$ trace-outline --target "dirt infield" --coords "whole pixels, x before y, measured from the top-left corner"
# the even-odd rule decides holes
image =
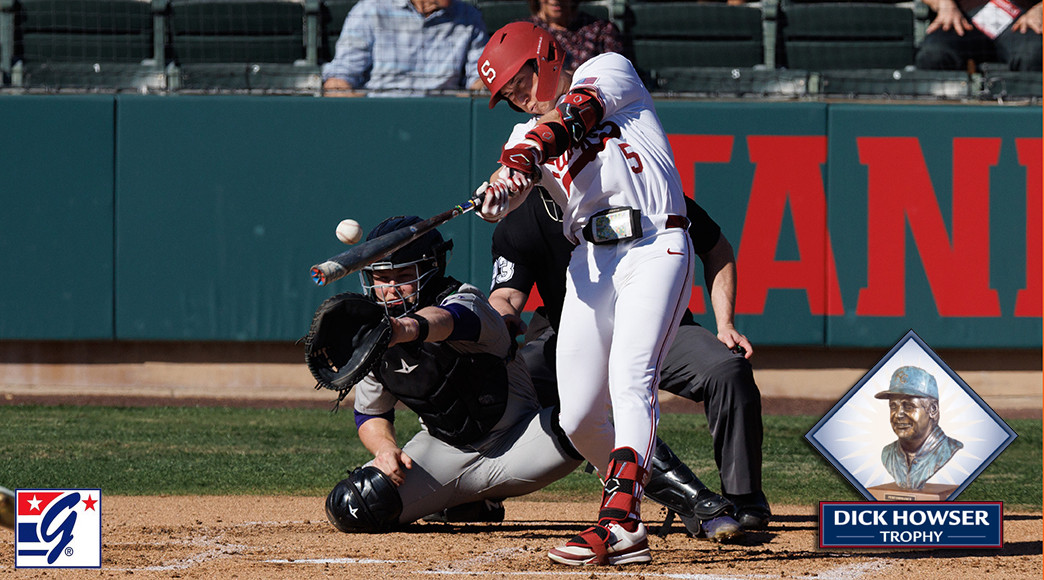
[[[1006,514],[1004,527],[1005,547],[997,550],[865,551],[817,551],[817,517],[812,507],[775,506],[776,518],[768,532],[749,534],[743,543],[726,546],[687,537],[677,522],[666,537],[652,536],[653,564],[579,569],[555,565],[548,560],[545,552],[585,527],[598,506],[584,502],[560,503],[517,499],[507,501],[507,520],[499,524],[461,525],[418,523],[401,532],[379,535],[340,533],[326,522],[320,497],[134,497],[103,497],[103,564],[101,570],[30,570],[13,568],[12,531],[0,529],[0,578],[68,578],[307,579],[319,577],[365,579],[438,577],[445,578],[607,578],[626,577],[692,579],[727,578],[812,578],[823,579],[944,578],[948,580],[991,578],[1042,578],[1041,514]],[[663,512],[654,504],[648,504],[645,514],[652,530],[663,522]]]
[[[400,532],[382,535],[342,534],[325,521],[322,497],[150,497],[104,496],[102,514],[103,562],[101,570],[15,570],[12,531],[0,528],[0,578],[111,578],[302,579],[319,577],[363,579],[443,577],[452,578],[610,578],[625,577],[691,579],[732,578],[900,579],[939,578],[950,580],[993,578],[1044,578],[1043,531],[1041,513],[1006,513],[1002,549],[964,550],[818,551],[816,506],[773,506],[775,519],[767,532],[748,534],[741,544],[724,546],[686,536],[678,522],[665,537],[652,536],[653,564],[615,568],[570,568],[551,564],[545,553],[588,525],[597,510],[594,497],[590,502],[549,502],[537,494],[507,501],[507,520],[501,524],[457,525],[418,523]],[[0,404],[178,405],[330,408],[331,394],[312,391],[297,352],[277,346],[243,354],[229,364],[229,350],[177,345],[137,352],[145,347],[82,346],[72,362],[40,360],[41,344],[0,347],[0,355],[14,348],[15,353],[0,357]],[[818,361],[814,357],[837,357],[836,353],[812,353],[811,362],[793,370],[785,356],[758,375],[765,414],[823,415],[877,358],[857,353],[844,360]],[[1004,363],[1005,372],[997,373],[986,356],[971,362],[963,375],[1004,419],[1041,417],[1040,361]],[[665,396],[661,402],[664,412],[703,412],[699,405]],[[662,509],[648,501],[643,509],[651,531],[664,522]],[[157,359],[152,355],[173,349],[189,351]],[[206,358],[217,349],[225,360],[213,362]],[[277,361],[258,366],[258,360]]]

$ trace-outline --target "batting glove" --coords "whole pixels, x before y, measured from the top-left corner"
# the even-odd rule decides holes
[[[476,189],[473,198],[483,200],[480,206],[476,209],[476,213],[485,221],[493,223],[499,222],[506,210],[510,200],[506,190],[501,190],[491,187],[488,182],[484,182]]]
[[[476,198],[484,193],[484,202],[477,212],[482,219],[492,223],[499,222],[508,212],[511,199],[528,190],[533,184],[532,179],[522,173],[503,167],[492,184],[484,183],[478,189],[475,194]]]

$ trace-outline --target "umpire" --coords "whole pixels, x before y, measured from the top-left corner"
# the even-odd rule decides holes
[[[701,260],[718,328],[717,336],[696,323],[687,311],[662,369],[660,389],[704,404],[724,496],[735,504],[737,521],[746,530],[766,529],[772,513],[761,488],[763,431],[760,394],[748,359],[754,351],[748,340],[734,328],[735,266],[733,250],[718,226],[698,204],[686,197],[689,232]],[[566,269],[573,246],[562,234],[561,209],[538,187],[520,207],[499,222],[493,236],[494,270],[490,302],[507,320],[522,324],[519,317],[534,285],[544,302],[527,330],[527,344],[520,350],[545,405],[557,398],[555,379],[555,332],[561,315],[566,283]]]

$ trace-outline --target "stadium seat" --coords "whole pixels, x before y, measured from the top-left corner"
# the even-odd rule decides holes
[[[308,60],[306,6],[303,0],[170,0],[170,54],[174,61],[169,70],[168,80],[172,90],[189,91],[217,90],[278,92],[285,91],[319,90],[319,65]]]
[[[752,67],[765,64],[764,37],[761,8],[756,6],[734,6],[718,3],[707,3],[683,0],[661,1],[632,0],[627,5],[624,17],[626,38],[636,66],[652,89],[651,78],[666,79],[664,70],[677,70],[689,67]]]
[[[980,65],[983,87],[982,98],[997,101],[1024,101],[1029,100],[1040,103],[1042,97],[1042,75],[1038,72],[1021,72],[1009,70],[1006,65],[999,63],[984,63]]]
[[[654,94],[689,94],[714,97],[803,97],[809,95],[809,75],[808,71],[744,67],[731,68],[727,67],[684,67],[675,69],[669,68],[657,69],[651,83]]]
[[[359,0],[323,0],[320,9],[320,62],[330,62],[335,55],[335,47],[347,15]]]
[[[0,88],[11,82],[11,73],[13,64],[14,46],[14,0],[0,0]]]
[[[965,100],[977,96],[976,81],[965,72],[955,71],[900,70],[877,69],[853,69],[849,70],[825,70],[817,73],[818,83],[814,82],[820,94],[831,97],[847,97],[903,99]]]
[[[511,22],[530,19],[530,12],[527,0],[475,0],[475,4],[482,13],[488,34]]]
[[[163,10],[163,1],[137,0],[5,0],[0,7],[7,16],[10,40],[5,40],[4,61],[11,64],[5,72],[13,86],[44,90],[128,90],[143,92],[165,90],[162,37],[154,35],[154,16]]]
[[[914,63],[915,45],[914,9],[911,5],[888,2],[839,2],[808,0],[784,0],[780,6],[781,65],[793,68],[814,71],[834,69],[901,69]]]
[[[531,15],[528,0],[470,0],[481,10],[488,33],[491,33],[511,22],[529,19]],[[622,12],[623,0],[580,0],[580,10],[601,19],[613,21],[619,26],[616,3],[618,3]]]

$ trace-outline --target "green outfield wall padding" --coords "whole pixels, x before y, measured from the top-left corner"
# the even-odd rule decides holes
[[[829,232],[837,257],[837,276],[843,300],[844,315],[827,317],[827,345],[845,346],[875,344],[890,335],[897,340],[911,328],[933,347],[1017,347],[1041,343],[1041,110],[1029,107],[1014,108],[945,106],[927,107],[884,107],[836,105],[829,108],[829,142],[827,184],[829,195]]]
[[[255,97],[119,98],[118,137],[122,145],[117,179],[117,337],[121,339],[282,340],[303,337],[315,308],[332,293],[360,290],[357,274],[320,289],[311,282],[309,267],[349,248],[335,239],[335,227],[344,218],[356,219],[367,231],[389,215],[412,214],[428,217],[467,199],[471,187],[467,99],[294,99]],[[466,265],[470,216],[445,226],[446,236],[452,236]],[[455,266],[450,273],[467,278],[470,272]]]
[[[823,264],[809,258],[801,268],[781,266],[773,272],[762,272],[766,259],[795,260],[799,253],[795,236],[784,218],[795,203],[804,208],[802,200],[821,198],[823,185],[814,179],[822,166],[807,166],[803,172],[794,172],[794,159],[825,158],[826,104],[755,104],[666,102],[658,105],[659,114],[669,136],[685,192],[708,211],[736,252],[737,264],[748,262],[752,265],[741,270],[739,281],[751,289],[738,297],[736,324],[763,344],[824,344],[826,338],[822,308],[809,303],[819,297],[809,297],[804,288],[810,279],[823,278]],[[702,325],[716,330],[702,269],[699,265],[691,308]],[[771,210],[781,218],[773,224],[771,219],[748,230],[745,222],[765,218],[768,205],[751,204],[752,196],[772,204]],[[779,235],[769,238],[765,228],[782,225]],[[787,194],[788,203],[782,204],[779,194]],[[778,243],[769,256],[764,254]]]
[[[113,337],[113,231],[114,101],[112,97],[89,96],[43,98],[13,95],[0,98],[0,339],[109,339]]]
[[[334,292],[361,291],[356,274],[320,289],[309,278],[310,266],[348,248],[333,236],[338,221],[353,217],[368,231],[386,216],[412,214],[427,218],[467,199],[496,167],[501,146],[524,116],[503,106],[489,111],[487,98],[347,99],[266,96],[7,95],[0,98],[0,189],[3,193],[0,246],[0,339],[246,341],[288,341],[303,337],[315,307]],[[736,305],[737,326],[757,344],[835,347],[889,347],[912,328],[936,348],[1041,348],[1041,107],[961,106],[787,102],[719,102],[663,100],[656,105],[676,160],[683,189],[708,210],[736,251],[739,277]],[[468,214],[440,228],[455,242],[448,273],[485,290],[490,287],[492,225]],[[703,325],[716,327],[700,268],[690,307]]]

